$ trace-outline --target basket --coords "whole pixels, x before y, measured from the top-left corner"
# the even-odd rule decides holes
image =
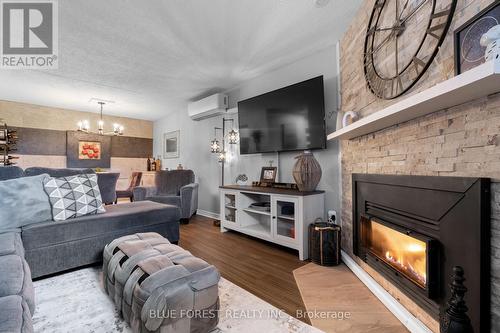
[[[318,265],[327,266],[335,266],[340,264],[341,260],[340,252],[341,238],[341,226],[332,223],[322,222],[316,222],[309,225],[309,252],[310,260]]]

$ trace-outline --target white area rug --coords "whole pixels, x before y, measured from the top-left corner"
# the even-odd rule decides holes
[[[131,332],[130,328],[119,316],[112,302],[105,293],[102,287],[102,277],[101,270],[97,268],[86,268],[80,270],[37,281],[35,283],[36,310],[33,319],[33,323],[35,332],[65,333],[70,332],[78,333],[82,332],[107,333],[122,332],[126,333]],[[253,333],[262,332],[271,333],[280,332],[319,333],[320,331],[280,311],[273,306],[225,279],[221,279],[219,286],[219,292],[221,303],[220,319],[218,329],[213,332],[246,332]]]

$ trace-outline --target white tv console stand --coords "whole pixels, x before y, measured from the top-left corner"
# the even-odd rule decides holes
[[[261,187],[229,185],[220,187],[221,232],[232,230],[298,250],[300,260],[305,260],[309,258],[308,247],[308,226],[318,218],[324,219],[324,191],[302,192],[297,190]],[[257,202],[270,202],[270,212],[250,208],[251,204]],[[294,214],[284,214],[292,210]]]

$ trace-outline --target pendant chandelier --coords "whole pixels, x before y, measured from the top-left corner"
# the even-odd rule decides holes
[[[124,129],[125,128],[121,125],[116,123],[113,124],[113,130],[108,132],[104,131],[103,111],[103,107],[105,104],[105,102],[97,102],[100,106],[100,118],[98,122],[97,132],[92,132],[90,129],[90,125],[88,120],[83,120],[78,122],[77,127],[78,125],[78,131],[86,133],[93,133],[101,135],[111,135],[116,136],[123,135]]]

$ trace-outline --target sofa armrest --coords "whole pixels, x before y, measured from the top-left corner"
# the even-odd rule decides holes
[[[152,187],[138,186],[133,189],[133,195],[134,201],[142,201],[147,200],[148,197],[155,196],[157,193],[157,189],[156,187]]]
[[[180,190],[181,204],[181,218],[190,218],[196,211],[198,207],[198,193],[199,183],[192,183],[182,187]]]

